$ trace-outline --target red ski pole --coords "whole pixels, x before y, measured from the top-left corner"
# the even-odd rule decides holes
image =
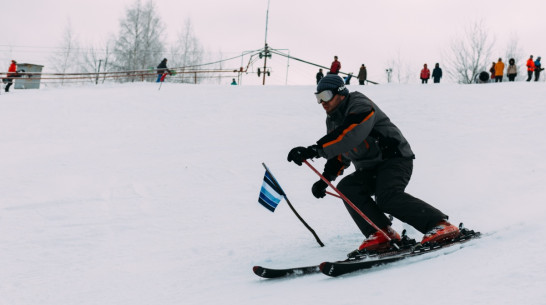
[[[327,183],[327,185],[331,187],[339,196],[342,199],[355,211],[369,224],[375,229],[380,232],[386,237],[389,242],[391,239],[387,234],[376,225],[357,207],[343,194],[335,187],[331,184],[331,182],[327,179],[318,171],[306,160],[302,161],[311,168],[323,181]]]

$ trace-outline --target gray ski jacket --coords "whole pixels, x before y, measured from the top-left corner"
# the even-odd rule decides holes
[[[344,99],[332,113],[328,114],[326,121],[328,134],[317,141],[319,155],[327,159],[340,158],[348,165],[348,161],[352,162],[357,169],[367,169],[375,167],[383,160],[394,158],[415,158],[409,144],[400,131],[390,120],[388,116],[374,103],[370,99],[360,92],[352,92]]]

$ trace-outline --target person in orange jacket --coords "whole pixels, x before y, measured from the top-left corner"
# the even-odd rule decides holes
[[[500,57],[495,65],[495,69],[494,67],[495,73],[495,82],[502,82],[503,79],[504,69],[505,66]]]
[[[421,70],[420,77],[421,81],[422,79],[422,84],[428,83],[428,79],[430,78],[430,70],[428,69],[427,64],[424,64],[424,68]]]
[[[17,62],[14,60],[12,60],[10,65],[8,69],[8,73],[6,74],[7,78],[5,78],[2,80],[5,84],[6,82],[5,92],[9,92],[9,89],[13,83],[13,77],[17,77],[18,76],[17,69]]]
[[[527,63],[528,79],[525,81],[529,82],[532,79],[533,73],[535,69],[535,64],[533,60],[533,55],[530,55],[530,57],[527,62]]]

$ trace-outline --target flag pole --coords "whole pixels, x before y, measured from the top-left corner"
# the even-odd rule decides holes
[[[376,225],[359,209],[343,194],[327,179],[310,164],[307,160],[303,160],[303,162],[307,165],[329,186],[337,193],[342,200],[343,200],[369,224],[375,229],[380,232],[386,237],[389,242],[391,239],[387,234]],[[337,198],[338,196],[333,195]]]
[[[295,209],[289,200],[286,194],[282,189],[274,176],[265,164],[266,163],[262,163],[262,164],[267,172],[271,175],[273,183],[282,191],[282,195],[285,199],[290,208],[307,229],[311,232],[318,243],[321,247],[325,247],[323,243],[315,232],[303,219]]]

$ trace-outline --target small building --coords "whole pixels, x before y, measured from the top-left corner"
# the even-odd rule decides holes
[[[45,66],[40,65],[25,63],[17,63],[17,71],[21,72],[22,76],[18,78],[15,78],[14,89],[39,89],[40,85],[42,68]],[[38,74],[32,74],[36,72]]]

